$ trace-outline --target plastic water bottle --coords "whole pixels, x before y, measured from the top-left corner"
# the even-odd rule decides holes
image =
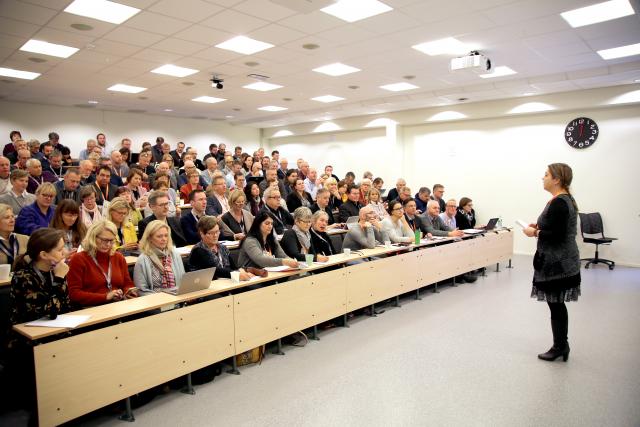
[[[415,235],[415,245],[419,245],[421,241],[421,232],[418,228],[418,230],[415,230],[414,237]]]
[[[497,229],[501,229],[503,227],[502,222],[502,218],[500,217],[499,216],[496,226]]]

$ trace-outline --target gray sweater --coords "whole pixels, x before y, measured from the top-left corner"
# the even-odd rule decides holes
[[[373,226],[367,227],[363,230],[358,223],[350,228],[345,236],[342,247],[352,249],[350,250],[373,249],[377,245],[382,244],[389,239],[387,232],[383,229],[379,230]]]
[[[10,192],[0,197],[0,202],[8,205],[12,207],[14,215],[18,215],[21,209],[35,202],[36,198],[34,194],[30,194],[25,191],[23,195],[16,196],[11,190]]]
[[[272,256],[264,252],[258,240],[255,237],[247,236],[240,247],[238,258],[238,264],[240,268],[251,267],[260,268],[280,266],[282,265],[282,259],[288,257],[276,241],[276,247]]]
[[[422,221],[426,227],[427,233],[431,233],[434,236],[441,236],[446,237],[451,229],[445,225],[442,219],[437,215],[434,219],[427,214],[421,217]]]
[[[139,290],[141,295],[144,295],[161,291],[161,283],[154,283],[152,278],[153,274],[153,269],[156,268],[148,255],[142,252],[135,263],[133,279],[136,286]],[[179,286],[182,278],[185,273],[184,265],[181,256],[174,247],[171,251],[172,270],[174,274],[176,286]]]

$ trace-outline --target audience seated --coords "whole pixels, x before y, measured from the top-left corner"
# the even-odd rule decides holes
[[[168,217],[170,200],[166,192],[158,191],[153,190],[148,198],[148,203],[152,213],[151,215],[146,217],[138,223],[138,237],[140,240],[144,233],[146,227],[151,221],[158,220],[167,223],[171,231],[171,236],[173,244],[177,247],[181,247],[187,245],[179,220],[175,217]]]
[[[286,171],[284,183],[283,184],[284,191],[280,194],[286,199],[290,193],[294,191],[295,185],[298,178],[298,174],[296,169],[290,169]]]
[[[95,181],[94,166],[91,160],[82,160],[79,164],[80,180],[80,186],[85,186],[90,184]]]
[[[330,237],[327,233],[328,228],[328,214],[322,210],[318,210],[313,214],[311,219],[312,225],[310,230],[312,245],[315,249],[316,254],[328,256],[336,254],[337,252],[332,242]]]
[[[115,176],[123,180],[128,176],[129,172],[129,167],[123,159],[122,153],[117,150],[113,150],[110,155],[111,163],[111,170],[112,176]]]
[[[139,169],[131,168],[129,174],[127,178],[127,182],[126,186],[130,189],[132,197],[134,203],[137,208],[142,208],[146,207],[147,203],[146,195],[147,189],[142,186],[143,177],[143,173]]]
[[[359,211],[359,219],[358,223],[351,226],[345,236],[343,243],[343,249],[348,248],[352,250],[373,249],[376,245],[380,245],[389,240],[388,234],[383,228],[381,223],[377,218],[371,207],[366,206]]]
[[[229,203],[226,194],[226,179],[221,175],[216,175],[211,186],[207,190],[207,215],[220,216],[229,211]]]
[[[5,145],[3,149],[3,156],[7,157],[10,153],[14,152],[17,150],[16,146],[16,142],[20,140],[22,140],[22,136],[20,132],[15,130],[10,132],[10,138],[11,142]]]
[[[189,202],[189,198],[191,193],[196,190],[203,190],[203,186],[199,185],[200,174],[196,171],[187,172],[187,183],[180,187],[180,198],[185,204]]]
[[[296,181],[295,186],[292,192],[287,196],[286,201],[286,205],[289,212],[293,212],[299,207],[303,206],[309,208],[313,204],[313,200],[311,195],[305,190],[305,183],[302,179],[298,178]]]
[[[74,202],[79,203],[79,196],[80,174],[76,169],[68,169],[62,180],[58,181],[55,185],[57,193],[56,195],[55,204],[59,204],[63,200],[73,200]]]
[[[91,185],[96,195],[96,201],[97,205],[102,206],[107,205],[112,199],[116,197],[116,193],[118,187],[110,182],[111,176],[111,168],[108,166],[101,166],[98,170],[96,177],[96,181]]]
[[[389,201],[387,211],[389,216],[383,219],[382,222],[383,229],[387,232],[389,239],[392,243],[410,243],[414,241],[415,237],[405,218],[404,213],[403,206],[399,199]],[[414,199],[406,199],[410,201]]]
[[[30,193],[35,194],[35,192],[40,185],[45,182],[54,183],[58,181],[56,177],[52,174],[43,170],[40,160],[35,159],[31,158],[26,162],[27,168],[28,173],[29,171],[29,182],[26,190]]]
[[[212,184],[213,178],[215,173],[219,171],[217,161],[215,157],[209,157],[205,159],[206,170],[199,172],[206,184],[205,188]]]
[[[159,220],[153,220],[147,225],[140,241],[140,249],[141,253],[134,268],[134,282],[141,295],[160,292],[164,289],[172,289],[179,285],[185,272],[181,256],[172,243],[171,237],[172,233],[167,223]]]
[[[52,174],[57,180],[61,180],[64,175],[65,169],[63,166],[63,156],[61,152],[55,149],[48,157],[48,164],[45,168],[43,163],[44,171]]]
[[[221,223],[219,224],[222,230],[222,235],[230,237],[233,240],[240,240],[244,239],[253,222],[254,216],[248,211],[244,209],[246,202],[246,195],[240,190],[235,190],[230,193],[229,198],[230,210],[221,217]]]
[[[312,213],[310,209],[306,207],[298,207],[293,214],[294,224],[292,228],[285,231],[280,242],[282,248],[287,255],[291,258],[297,259],[299,261],[305,261],[306,254],[312,254],[314,261],[326,262],[328,257],[318,253],[314,246],[311,237],[310,229],[312,221]]]
[[[348,190],[348,200],[339,206],[339,210],[338,219],[340,223],[345,223],[349,217],[358,216],[359,212],[362,207],[358,201],[360,196],[360,190],[358,186],[354,184]]]
[[[126,251],[138,250],[138,239],[135,227],[131,221],[130,216],[131,208],[129,202],[123,197],[120,196],[113,199],[110,203],[105,213],[105,218],[114,224],[117,232],[116,237],[115,246],[117,250]]]
[[[277,174],[277,170],[274,168],[269,168],[265,170],[264,169],[265,179],[259,183],[259,187],[262,194],[268,186],[276,185],[280,192],[282,196],[285,191],[285,187],[282,182],[278,179]]]
[[[29,236],[21,234],[15,233],[15,216],[12,207],[6,204],[0,204],[0,264],[9,264],[13,270],[15,262],[19,256],[25,253]]]
[[[252,225],[247,234],[247,236],[242,242],[239,251],[238,264],[245,269],[249,267],[260,268],[280,266],[284,265],[293,268],[298,268],[298,262],[294,259],[288,258],[276,239],[273,233],[274,221],[273,216],[265,209],[256,216]],[[275,189],[272,192],[277,193]]]
[[[207,200],[205,192],[201,189],[197,189],[190,192],[188,201],[191,205],[191,209],[190,212],[182,214],[180,218],[180,224],[187,244],[192,245],[200,241],[200,236],[197,229],[198,220],[205,215]]]
[[[181,200],[175,190],[169,186],[169,177],[165,174],[160,174],[155,176],[153,187],[152,186],[153,190],[166,192],[168,196],[170,201],[169,206],[168,217],[174,217],[179,216],[181,211],[178,205]],[[143,209],[144,216],[148,216],[152,214],[151,210],[148,205]]]
[[[68,258],[76,252],[86,234],[86,228],[79,216],[79,207],[77,203],[72,200],[63,200],[56,206],[53,218],[49,227],[64,231],[65,250],[67,251],[66,258]]]
[[[9,159],[3,156],[0,156],[0,196],[7,194],[11,191],[11,187],[10,176],[11,168]]]
[[[317,170],[314,168],[308,167],[308,164],[305,162],[308,168],[306,175],[306,178],[304,178],[304,189],[310,196],[312,200],[315,200],[317,191],[320,187],[320,185],[317,174]]]
[[[389,201],[400,198],[399,197],[399,195],[402,188],[406,186],[406,182],[403,178],[399,178],[396,182],[396,184],[395,188],[390,190],[387,194],[386,200]]]
[[[281,206],[281,197],[278,189],[274,187],[269,187],[265,191],[263,197],[265,205],[260,212],[265,212],[271,215],[273,219],[273,228],[277,235],[282,235],[286,229],[293,227],[293,218],[289,212]]]
[[[452,230],[447,227],[439,216],[440,212],[440,205],[438,201],[430,200],[427,205],[427,215],[424,216],[425,224],[428,232],[434,236],[461,237],[464,233],[460,230]]]
[[[94,306],[136,297],[138,293],[129,274],[127,263],[124,256],[115,250],[117,231],[113,223],[107,220],[100,220],[89,227],[82,243],[83,251],[78,252],[71,257],[69,263],[69,272],[67,276],[70,301],[77,307]]]
[[[80,214],[81,220],[87,228],[94,223],[103,220],[102,210],[96,203],[96,194],[94,190],[91,186],[86,186],[81,188],[79,194],[80,204]]]
[[[471,199],[467,197],[462,197],[459,202],[458,208],[455,217],[457,226],[460,230],[471,229],[475,228],[476,224],[476,220],[475,211],[473,208],[473,204]]]
[[[408,199],[403,202],[404,213],[405,219],[410,229],[414,232],[418,229],[421,233],[421,237],[426,237],[430,238],[434,236],[430,232],[431,228],[428,228],[426,222],[423,217],[417,215],[416,201],[413,199]]]
[[[365,178],[361,181],[360,186],[360,193],[358,201],[362,206],[364,206],[368,204],[367,196],[372,186],[372,182],[370,178]]]
[[[378,219],[381,221],[388,216],[388,214],[384,204],[381,200],[381,196],[379,190],[372,187],[369,191],[366,198],[367,206],[371,206]]]
[[[431,191],[428,187],[420,187],[414,198],[416,203],[416,207],[419,214],[426,213],[427,208],[427,204],[430,199]]]
[[[197,270],[215,267],[213,279],[220,278],[230,278],[230,272],[239,270],[225,245],[219,244],[219,238],[221,231],[220,222],[216,217],[210,216],[204,216],[198,221],[197,226],[198,232],[200,236],[200,241],[193,247],[189,257],[189,264],[193,269]],[[249,280],[254,275],[240,268],[240,280]]]
[[[18,215],[23,208],[34,203],[36,199],[36,196],[27,192],[26,190],[28,183],[28,172],[20,169],[14,169],[10,175],[10,179],[12,187],[8,194],[0,196],[0,202],[11,206],[15,215]]]
[[[48,227],[53,217],[54,211],[53,202],[55,198],[56,194],[55,186],[51,183],[45,182],[37,188],[35,196],[36,198],[35,202],[21,209],[16,220],[16,232],[27,235],[31,235],[36,229]]]
[[[144,218],[140,210],[141,209],[136,208],[131,191],[128,187],[124,186],[119,188],[117,192],[118,197],[121,197],[125,199],[129,206],[130,210],[128,217],[129,221],[135,226],[137,226],[139,222]]]

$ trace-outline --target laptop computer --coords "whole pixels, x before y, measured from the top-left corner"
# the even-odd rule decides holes
[[[213,268],[204,269],[185,273],[180,283],[176,287],[163,289],[162,291],[173,295],[181,295],[209,288],[213,278],[216,268],[212,267]]]
[[[346,224],[345,222],[347,229],[351,229],[353,227],[358,224],[359,218],[358,216],[352,216],[348,218],[347,217]]]
[[[481,228],[481,230],[488,231],[493,230],[495,227],[499,219],[500,218],[491,218],[485,227]]]

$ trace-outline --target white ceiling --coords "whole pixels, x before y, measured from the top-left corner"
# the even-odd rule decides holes
[[[143,10],[120,26],[62,12],[72,0],[0,0],[0,66],[43,73],[33,81],[0,77],[0,99],[122,111],[134,110],[153,114],[226,120],[232,123],[263,127],[433,106],[459,102],[457,98],[468,98],[468,102],[521,96],[525,93],[547,93],[632,83],[640,78],[640,56],[604,61],[595,51],[640,42],[640,22],[638,14],[575,29],[558,15],[562,12],[600,2],[592,0],[381,0],[395,10],[350,24],[321,12],[299,13],[268,0],[117,0]],[[449,55],[430,57],[412,49],[411,45],[451,36],[478,46],[495,64],[509,66],[519,74],[485,80],[470,72],[448,72]],[[81,48],[68,60],[18,51],[31,38]],[[249,57],[213,47],[237,35],[245,35],[276,46]],[[363,71],[339,77],[330,77],[310,70],[334,62],[343,62]],[[167,63],[201,70],[196,74],[183,78],[154,74],[149,71]],[[272,92],[260,92],[241,88],[254,81],[246,75],[254,73],[270,76],[269,82],[285,86]],[[105,90],[117,82],[149,88],[139,94],[116,93]],[[400,93],[387,92],[378,86],[407,80],[420,88]],[[190,99],[204,95],[228,99],[215,105],[196,103]],[[342,101],[324,105],[309,98],[330,94],[343,97]],[[215,72],[225,80],[222,91],[211,87],[209,80]],[[270,104],[289,108],[285,112],[265,112],[256,108]],[[74,24],[87,24],[94,28],[85,32],[70,27]],[[309,42],[320,46],[313,51],[301,47]],[[637,1],[632,2],[635,11],[640,11]],[[88,104],[89,99],[100,102],[96,105]]]

